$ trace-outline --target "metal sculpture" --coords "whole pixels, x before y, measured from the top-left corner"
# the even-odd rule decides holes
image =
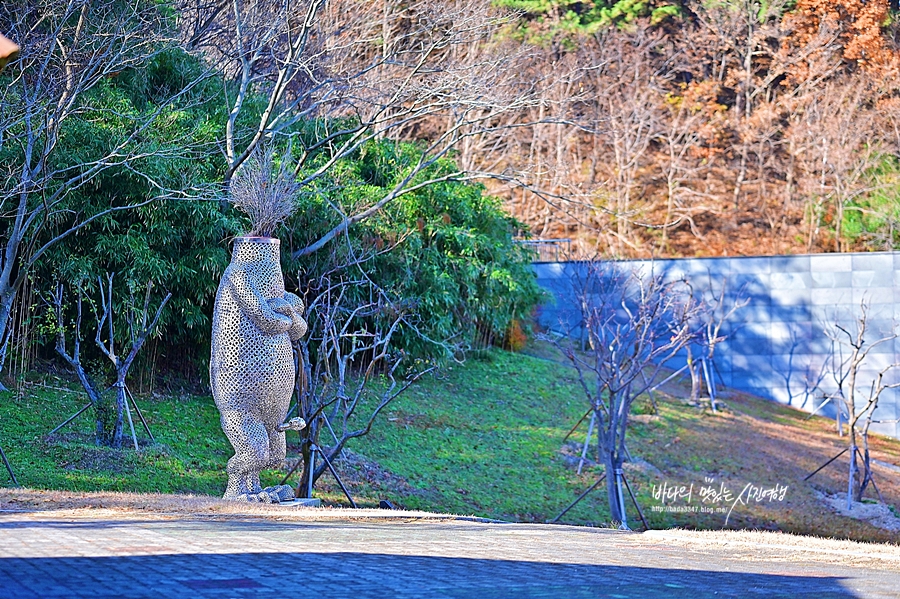
[[[306,424],[297,417],[285,423],[296,376],[292,347],[307,331],[302,300],[294,294],[285,292],[280,263],[279,240],[265,237],[237,237],[234,242],[232,261],[224,273],[217,292],[213,317],[210,377],[213,396],[221,416],[221,426],[236,452],[227,464],[228,482],[224,498],[238,500],[272,503],[295,499],[293,489],[286,484],[262,489],[259,478],[261,469],[281,466],[286,454],[285,431],[302,429]]]

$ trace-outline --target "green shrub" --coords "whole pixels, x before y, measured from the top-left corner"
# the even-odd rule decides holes
[[[398,347],[417,357],[435,357],[442,352],[434,342],[452,338],[471,348],[502,341],[513,320],[526,321],[541,296],[530,266],[530,252],[513,241],[513,234],[522,226],[502,210],[498,199],[486,195],[481,185],[450,180],[436,183],[398,197],[377,215],[350,228],[347,235],[333,241],[328,248],[285,265],[287,271],[297,272],[299,285],[319,279],[344,264],[356,264],[343,275],[365,282],[355,289],[360,302],[370,298],[373,286],[387,291],[391,299],[413,314],[414,327],[403,329]],[[373,140],[355,157],[340,162],[319,194],[304,194],[298,216],[291,222],[285,236],[292,247],[303,248],[340,222],[329,205],[338,205],[347,215],[375,202],[393,188],[420,155],[415,145]],[[454,161],[444,158],[418,177],[422,180],[437,178],[457,171]]]

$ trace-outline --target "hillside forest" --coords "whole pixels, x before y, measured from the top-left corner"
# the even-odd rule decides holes
[[[530,254],[516,238],[572,239],[573,256],[621,257],[739,255],[893,249],[898,242],[900,170],[900,33],[893,0],[377,0],[311,0],[304,2],[193,0],[28,0],[0,5],[0,30],[23,48],[0,76],[0,241],[0,354],[13,378],[25,376],[36,360],[53,361],[83,339],[89,371],[103,372],[101,317],[100,305],[119,298],[107,321],[123,334],[173,294],[135,367],[141,389],[152,388],[157,363],[202,389],[215,287],[229,259],[229,239],[246,231],[247,218],[228,203],[231,185],[247,166],[264,163],[287,178],[296,213],[279,230],[286,278],[311,304],[341,288],[340,305],[372,307],[353,316],[347,330],[371,331],[385,325],[395,336],[396,359],[430,361],[494,344],[517,345],[540,295],[529,269]]]
[[[522,186],[491,186],[537,238],[575,238],[578,254],[637,257],[698,256],[888,250],[897,245],[900,54],[894,2],[887,0],[674,0],[599,2],[504,0],[498,4],[522,11],[509,26],[509,37],[530,44],[528,66],[517,71],[535,87],[540,100],[517,117],[529,126],[461,151],[463,164],[489,171],[507,169]]]

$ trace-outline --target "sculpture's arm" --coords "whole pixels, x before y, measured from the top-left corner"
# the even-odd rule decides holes
[[[285,292],[284,299],[289,303],[290,303],[294,310],[297,314],[302,316],[305,310],[305,306],[301,298],[294,294],[289,292]]]
[[[233,269],[229,268],[225,275],[229,288],[240,309],[261,332],[268,335],[276,335],[289,331],[294,323],[292,318],[276,312],[270,306],[247,275],[245,271],[239,268]]]
[[[305,308],[303,302],[297,295],[286,292],[283,298],[289,302],[293,309],[292,320],[292,325],[289,331],[289,335],[292,342],[296,342],[306,334],[308,327],[303,315]]]

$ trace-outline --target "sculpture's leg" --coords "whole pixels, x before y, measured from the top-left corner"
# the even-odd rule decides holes
[[[268,432],[269,452],[269,461],[267,465],[268,468],[282,468],[286,454],[286,439],[285,432],[276,429],[283,421],[286,416],[287,408],[286,404],[283,410],[278,410],[276,415],[277,417],[266,423],[266,427]],[[295,498],[293,488],[288,485],[278,485],[273,487],[267,487],[265,491],[278,497],[278,501],[289,501]]]
[[[286,454],[286,442],[285,433],[270,429],[268,434],[269,450],[269,461],[265,467],[269,468],[277,469],[282,467]]]
[[[236,453],[227,463],[228,483],[224,497],[234,499],[261,500],[246,496],[259,494],[262,490],[259,480],[259,473],[270,461],[269,438],[265,428],[260,420],[240,410],[221,410],[221,420],[222,426]]]
[[[293,390],[293,383],[295,379],[295,372],[292,361],[285,364],[280,364],[273,374],[277,379],[276,383],[271,386],[268,396],[264,399],[260,397],[261,414],[268,438],[270,460],[266,465],[270,468],[281,468],[286,455],[286,441],[285,432],[279,429],[287,417]]]

